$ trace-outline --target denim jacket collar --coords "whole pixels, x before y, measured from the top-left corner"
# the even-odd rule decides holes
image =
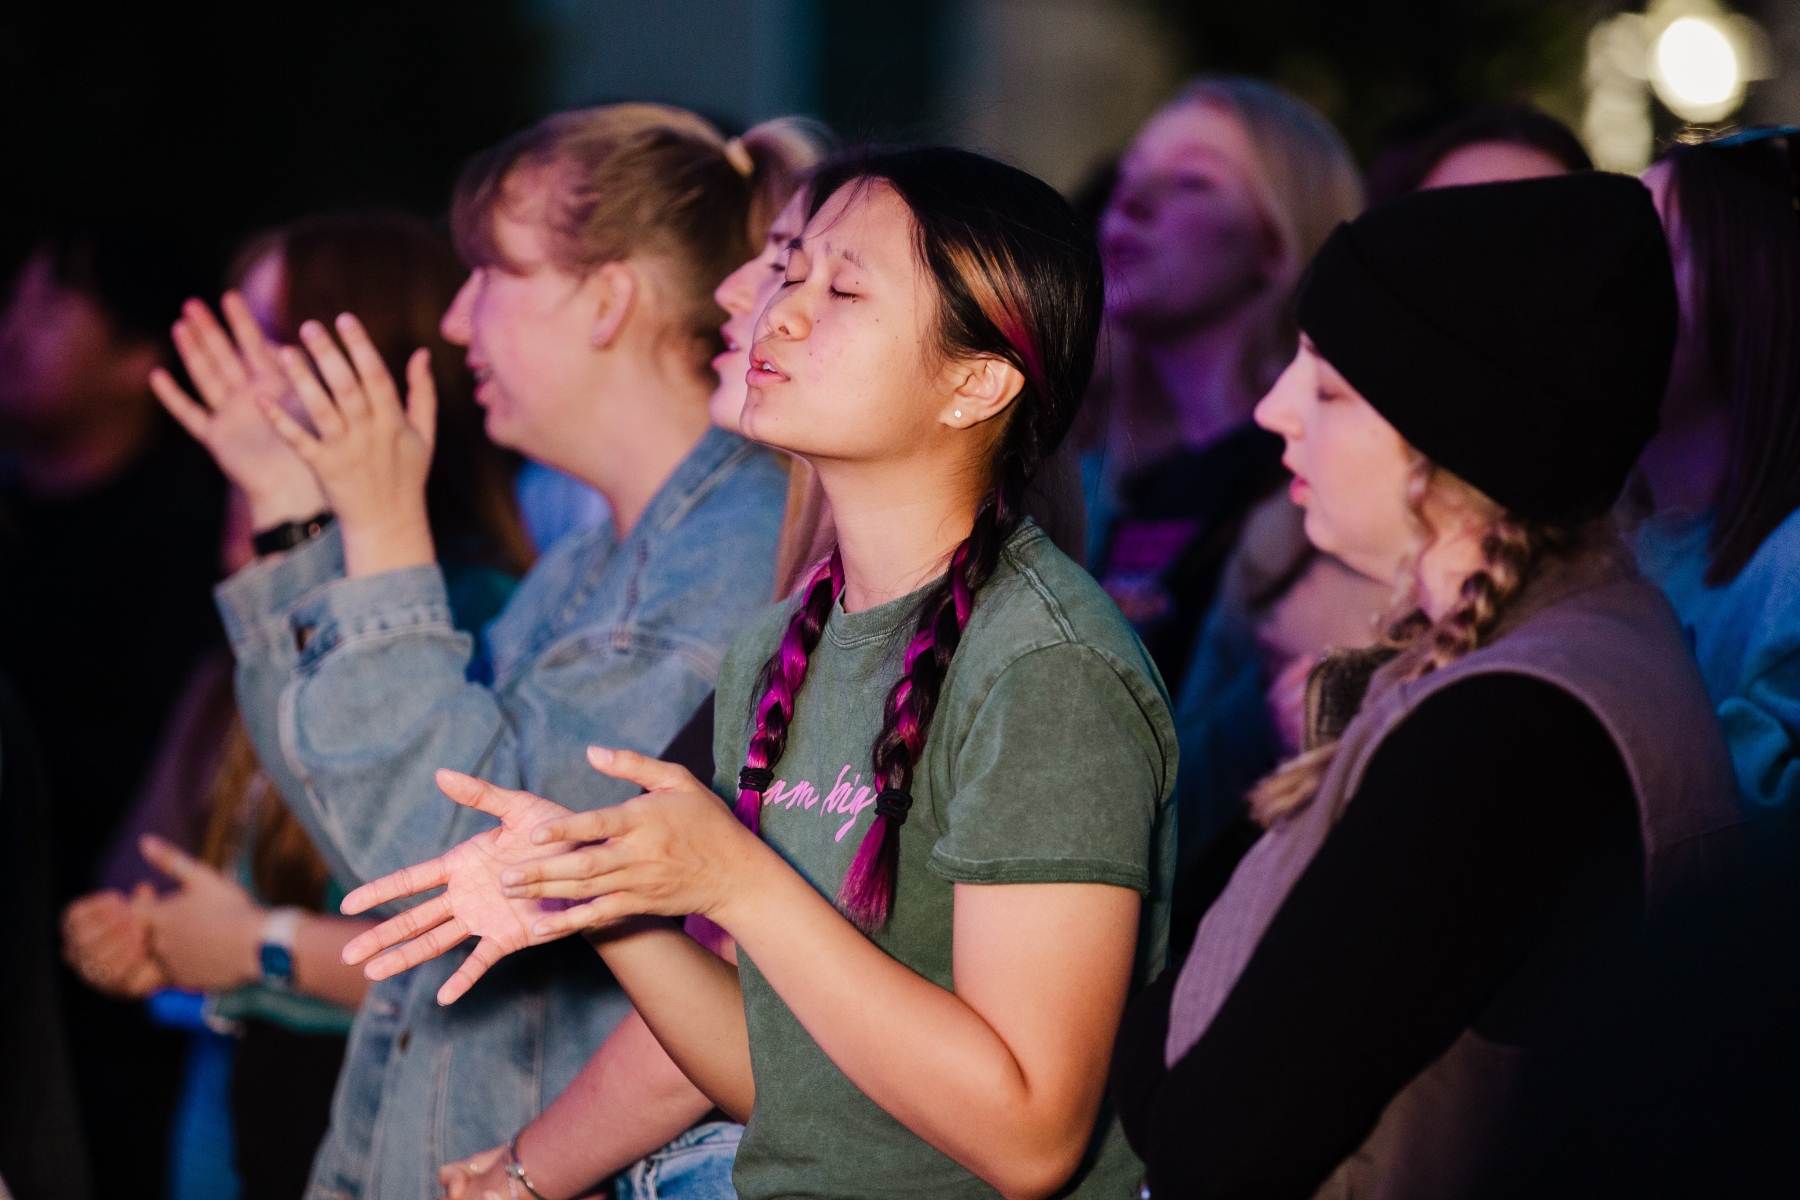
[[[756,446],[737,434],[710,425],[707,430],[659,489],[625,542],[653,537],[676,525],[738,461],[758,452]],[[615,529],[610,520],[606,528],[611,532]]]

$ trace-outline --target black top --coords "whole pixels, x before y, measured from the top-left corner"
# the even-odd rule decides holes
[[[223,640],[210,592],[219,575],[225,485],[202,448],[173,427],[160,431],[153,445],[117,477],[91,492],[68,500],[44,501],[11,487],[0,492],[0,667],[9,673],[40,740],[52,795],[56,845],[55,891],[59,904],[94,887],[97,860],[125,814],[180,689],[201,652]]]
[[[683,728],[679,731],[660,755],[661,760],[686,767],[704,787],[711,788],[715,780],[715,768],[713,756],[713,742],[716,694],[709,693]]]
[[[1552,1034],[1598,938],[1611,945],[1641,906],[1642,852],[1634,790],[1616,746],[1589,709],[1555,685],[1521,675],[1483,674],[1452,684],[1428,698],[1379,745],[1345,814],[1290,893],[1207,1032],[1171,1071],[1163,1065],[1174,967],[1128,1009],[1115,1052],[1113,1090],[1129,1140],[1145,1163],[1156,1196],[1307,1197],[1368,1137],[1387,1102],[1469,1027],[1502,1044],[1528,1044]]]
[[[9,684],[0,681],[0,854],[0,1000],[0,1126],[0,1176],[20,1200],[42,1197],[84,1200],[92,1193],[79,1125],[73,1075],[58,998],[57,915],[51,896],[50,801],[33,736]]]
[[[1284,444],[1280,437],[1248,421],[1201,448],[1183,448],[1136,471],[1119,485],[1121,511],[1109,533],[1097,574],[1134,626],[1162,674],[1170,694],[1178,696],[1203,618],[1213,603],[1224,568],[1251,508],[1282,485],[1288,477],[1280,462]],[[1157,562],[1126,562],[1141,556],[1126,551],[1135,531],[1162,530],[1156,541],[1174,534],[1178,540],[1164,548],[1169,556]],[[1154,582],[1148,586],[1135,576],[1153,568]]]

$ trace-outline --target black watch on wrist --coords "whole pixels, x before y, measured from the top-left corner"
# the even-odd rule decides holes
[[[252,543],[256,556],[261,557],[290,550],[318,536],[334,522],[334,515],[327,511],[319,513],[305,520],[285,523],[255,534]]]

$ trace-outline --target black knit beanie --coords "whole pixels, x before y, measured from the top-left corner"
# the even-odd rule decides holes
[[[1628,176],[1590,171],[1550,178],[1428,190],[1381,205],[1335,231],[1315,258],[1299,294],[1297,320],[1321,354],[1418,450],[1523,519],[1562,522],[1600,514],[1616,501],[1629,472],[1656,427],[1677,332],[1678,307],[1669,251],[1648,189]]]

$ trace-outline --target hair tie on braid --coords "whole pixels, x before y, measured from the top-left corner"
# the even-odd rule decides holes
[[[914,800],[909,791],[897,788],[888,788],[882,790],[877,796],[874,808],[876,815],[887,818],[897,826],[904,823]]]
[[[765,793],[774,781],[774,771],[767,767],[758,767],[746,766],[739,771],[738,782],[740,790],[747,790],[759,793]]]

